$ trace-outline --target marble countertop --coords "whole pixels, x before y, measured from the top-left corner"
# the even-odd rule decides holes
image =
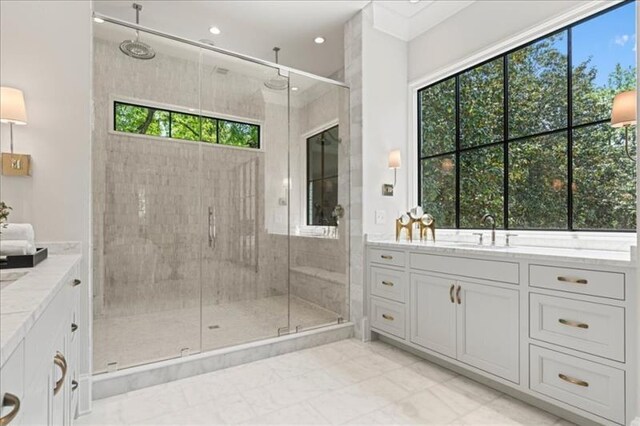
[[[73,276],[73,268],[81,261],[81,255],[69,254],[65,255],[51,255],[34,268],[10,269],[1,270],[2,276],[19,274],[23,272],[28,273],[11,283],[3,282],[3,287],[0,291],[0,367],[5,362],[18,345],[26,336],[29,331],[64,284],[77,277]]]
[[[569,262],[595,266],[606,266],[632,268],[636,267],[635,254],[632,258],[632,251],[602,250],[578,248],[567,248],[532,246],[516,246],[506,247],[502,246],[490,247],[489,245],[479,246],[473,243],[446,241],[438,242],[402,241],[398,242],[386,239],[373,239],[367,241],[367,245],[381,247],[401,249],[415,249],[436,254],[477,256],[492,257],[503,260],[513,259],[514,260],[533,259],[542,261]]]

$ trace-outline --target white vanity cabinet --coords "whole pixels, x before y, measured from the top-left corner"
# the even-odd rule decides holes
[[[452,276],[448,278],[434,276],[421,273],[411,273],[411,293],[409,313],[411,342],[478,368],[503,378],[517,383],[519,378],[518,352],[519,348],[518,328],[519,320],[519,294],[517,290],[462,280]]]
[[[77,323],[79,306],[81,281],[77,278],[80,274],[77,263],[65,275],[65,279],[43,309],[14,352],[2,366],[0,373],[2,377],[2,410],[0,414],[0,424],[13,426],[22,425],[71,425],[76,415],[78,406],[77,387],[78,362],[80,358],[78,331],[82,325]],[[13,397],[18,400],[17,415],[14,415],[16,408]],[[22,283],[15,282],[16,287]]]
[[[489,378],[500,390],[510,387],[541,401],[600,424],[627,425],[635,416],[637,357],[635,335],[638,325],[635,288],[627,284],[635,281],[635,266],[627,260],[604,261],[583,259],[576,253],[573,258],[532,253],[522,250],[515,252],[487,249],[465,250],[413,244],[368,243],[366,256],[368,319],[369,329],[392,343],[396,342],[441,360],[458,369]]]

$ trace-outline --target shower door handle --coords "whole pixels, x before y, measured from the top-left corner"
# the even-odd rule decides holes
[[[215,220],[213,207],[209,207],[208,210],[208,239],[209,247],[211,248],[215,248]]]

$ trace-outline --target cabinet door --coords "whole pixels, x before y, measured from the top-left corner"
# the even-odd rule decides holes
[[[459,295],[456,299],[457,303],[457,357],[460,361],[519,384],[519,294],[517,290],[506,289],[487,285],[459,281]]]
[[[453,291],[455,287],[455,280],[436,277],[424,274],[411,274],[411,296],[410,317],[411,341],[426,348],[451,357],[456,357],[456,306],[452,299]]]

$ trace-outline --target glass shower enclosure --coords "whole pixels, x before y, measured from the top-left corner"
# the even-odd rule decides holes
[[[94,25],[93,80],[94,127],[92,136],[93,192],[93,317],[93,372],[102,373],[335,324],[349,319],[348,245],[349,241],[349,142],[348,89],[341,83],[288,69],[108,18]],[[136,28],[142,41],[155,51],[154,59],[137,59],[124,54],[119,47],[121,41],[134,38]]]

